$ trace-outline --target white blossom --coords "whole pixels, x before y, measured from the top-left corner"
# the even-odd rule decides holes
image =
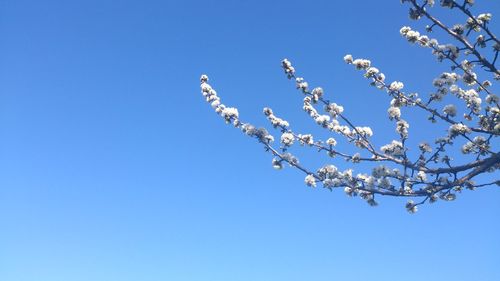
[[[359,163],[361,159],[360,160],[361,156],[360,153],[356,153],[351,157],[351,161],[354,163]]]
[[[491,13],[484,13],[479,15],[478,14],[477,19],[478,21],[487,22],[491,21],[492,15]]]
[[[422,142],[424,143],[420,143],[419,146],[419,148],[423,153],[428,152],[428,153],[433,151],[432,150],[432,149],[428,143]]]
[[[221,105],[220,101],[218,98],[212,102],[211,105],[212,108],[215,109]]]
[[[307,186],[316,187],[316,179],[313,174],[308,174],[305,178],[305,180],[304,180]]]
[[[391,91],[399,91],[403,89],[404,85],[402,82],[395,81],[390,84],[389,89]]]
[[[428,36],[424,35],[423,35],[418,38],[418,42],[421,46],[425,47],[429,45],[431,41],[431,40]]]
[[[300,134],[297,136],[302,145],[308,144],[306,145],[312,145],[314,143],[313,136],[310,134],[303,134],[305,135]]]
[[[455,137],[462,134],[466,134],[470,132],[470,129],[465,125],[461,123],[458,123],[451,125],[448,130],[450,138],[454,138]]]
[[[492,82],[488,81],[490,80],[486,80],[482,83],[482,87],[487,88],[492,86]]]
[[[346,63],[351,64],[353,63],[353,59],[352,55],[348,54],[343,57],[345,58],[343,58]]]
[[[497,95],[493,94],[488,94],[488,95],[485,100],[486,102],[490,104],[494,103],[498,103],[499,101],[499,97]]]
[[[326,115],[319,115],[317,116],[316,116],[315,120],[317,124],[322,125],[326,127],[327,126],[329,121],[330,121],[330,116]]]
[[[282,66],[285,72],[288,76],[289,78],[293,76],[295,74],[295,70],[294,68],[289,60],[285,58],[285,59],[282,60]]]
[[[340,175],[336,166],[329,164],[331,165],[326,165],[318,170],[317,173],[319,177],[324,178],[334,179],[338,179]]]
[[[355,127],[356,129],[356,131],[360,132],[358,133],[365,137],[369,137],[373,136],[373,132],[371,128],[369,127],[363,126],[365,127]]]
[[[231,107],[227,107],[222,110],[221,115],[227,120],[229,120],[233,118],[238,118],[239,116],[238,110],[235,108]]]
[[[372,172],[372,176],[376,178],[379,178],[384,177],[390,175],[391,175],[392,171],[389,170],[389,168],[383,165],[380,165],[380,166],[373,168]]]
[[[408,200],[405,207],[406,207],[407,211],[412,214],[417,212],[418,210],[417,206],[416,205],[413,201],[414,200]]]
[[[295,156],[288,152],[281,155],[281,158],[286,161],[291,165],[295,165],[299,164],[299,160]]]
[[[293,145],[295,138],[293,134],[285,132],[281,136],[281,143],[286,146],[290,146]]]
[[[296,80],[296,88],[299,89],[300,89],[304,92],[306,92],[308,89],[308,82],[304,81],[305,80],[301,77],[297,77]]]
[[[342,106],[338,105],[335,103],[331,103],[325,106],[325,111],[329,113],[331,116],[335,118],[336,117],[344,111],[344,109]]]
[[[323,88],[319,87],[315,87],[317,88],[314,88],[311,92],[312,95],[317,97],[319,98],[323,96]]]
[[[396,107],[390,107],[388,110],[389,119],[392,120],[394,119],[399,120],[401,116],[401,113],[400,108]]]
[[[271,135],[269,134],[264,137],[264,138],[267,143],[275,142],[274,141],[274,137]]]
[[[400,34],[403,36],[407,36],[406,35],[411,29],[411,28],[407,26],[403,26],[400,30]]]
[[[470,154],[472,151],[473,153],[474,145],[472,142],[468,142],[462,146],[461,150],[463,154]]]
[[[277,170],[281,170],[283,167],[282,162],[279,160],[275,158],[272,161],[273,168]]]
[[[370,67],[371,63],[369,60],[363,59],[357,59],[352,62],[355,65],[356,69],[360,70],[362,69],[366,69]]]
[[[409,30],[406,34],[405,36],[408,41],[413,43],[417,41],[419,39],[420,35],[421,34],[417,31]]]
[[[394,140],[389,144],[385,145],[381,147],[381,151],[386,154],[389,155],[399,157],[404,155],[404,148],[402,143],[398,141]]]
[[[486,139],[482,136],[477,136],[471,141],[473,142],[468,142],[462,146],[462,153],[467,154],[474,153],[476,149],[477,150],[479,154],[485,154],[487,150],[491,147],[490,146]]]
[[[446,105],[443,110],[444,113],[452,117],[456,116],[457,110],[455,106],[456,105],[450,104],[448,105]]]
[[[261,141],[265,143],[270,143],[274,141],[274,137],[268,133],[268,131],[264,128],[259,128],[257,129],[256,129],[254,134],[253,135],[255,136]]]
[[[256,134],[257,130],[253,125],[246,123],[247,124],[243,124],[241,127],[242,132],[250,136],[254,136]]]
[[[207,93],[212,89],[210,85],[208,83],[204,82],[201,84],[201,88],[203,93]]]
[[[337,141],[333,138],[328,138],[326,142],[327,144],[331,146],[335,146],[337,143]]]
[[[396,124],[396,132],[402,136],[403,138],[407,138],[408,136],[408,131],[409,125],[407,121],[400,119]]]
[[[458,97],[462,99],[466,102],[467,107],[470,108],[476,115],[481,109],[481,105],[482,101],[478,93],[475,89],[464,90],[457,87],[458,88],[453,88],[453,93]],[[451,91],[451,86],[450,89]]]
[[[366,71],[366,72],[365,76],[368,77],[370,77],[379,73],[379,70],[377,68],[373,67],[369,67]]]
[[[352,197],[353,196],[353,192],[354,192],[353,188],[352,188],[348,186],[347,186],[344,188],[344,192],[347,193],[345,194]]]
[[[204,83],[208,81],[208,76],[206,74],[202,74],[204,75],[201,75],[200,80],[201,83]]]
[[[443,196],[442,195],[442,199],[444,199],[446,201],[452,201],[456,199],[456,195],[452,193],[449,193],[447,194]]]
[[[366,176],[368,177],[364,177],[363,180],[366,186],[370,187],[374,187],[374,186],[376,182],[376,181],[375,177],[371,176]]]
[[[288,127],[289,125],[289,123],[287,121],[275,116],[271,108],[265,107],[263,110],[264,115],[268,117],[267,118],[275,128],[278,127]]]
[[[475,73],[471,73],[467,72],[463,75],[462,80],[469,86],[474,86],[472,85],[476,84],[477,76]]]
[[[419,171],[417,174],[417,179],[421,181],[426,181],[427,179],[426,173],[422,171]]]

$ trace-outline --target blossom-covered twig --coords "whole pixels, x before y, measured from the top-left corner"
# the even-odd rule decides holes
[[[302,109],[321,127],[342,137],[338,140],[330,136],[326,141],[318,140],[311,134],[300,134],[293,131],[287,121],[275,115],[271,108],[264,108],[264,113],[272,126],[281,132],[279,149],[273,146],[274,137],[266,130],[241,121],[237,109],[223,105],[215,90],[210,86],[206,74],[201,77],[201,90],[207,101],[226,122],[241,130],[247,135],[258,140],[274,157],[271,163],[275,169],[282,169],[287,164],[305,173],[305,185],[315,187],[319,184],[330,190],[341,187],[348,196],[358,196],[373,206],[377,205],[375,195],[421,198],[416,202],[409,200],[405,206],[409,213],[415,213],[419,206],[427,202],[433,203],[438,200],[453,201],[463,189],[473,190],[477,188],[500,184],[500,179],[478,184],[474,180],[477,176],[500,170],[500,153],[492,143],[500,134],[500,119],[499,98],[495,95],[490,80],[480,81],[479,76],[473,69],[476,62],[496,79],[500,79],[500,75],[495,65],[500,47],[499,42],[487,24],[491,19],[491,14],[487,13],[474,17],[467,6],[472,6],[472,0],[467,0],[461,5],[452,0],[440,0],[441,6],[458,9],[469,17],[465,26],[458,24],[450,28],[429,13],[427,7],[432,7],[435,1],[425,0],[421,5],[415,0],[404,0],[411,4],[410,19],[425,17],[433,23],[426,31],[431,31],[434,26],[440,27],[464,47],[457,47],[451,44],[441,45],[438,41],[405,26],[399,31],[409,42],[430,48],[439,61],[447,60],[451,62],[452,71],[459,69],[464,73],[443,72],[432,83],[436,90],[425,102],[417,93],[405,93],[401,81],[387,82],[384,74],[367,59],[354,59],[350,54],[344,57],[345,62],[364,72],[371,85],[386,92],[391,99],[387,113],[388,119],[395,123],[395,131],[399,137],[377,149],[372,141],[373,130],[366,126],[356,126],[344,111],[344,107],[327,99],[323,89],[319,86],[310,90],[308,81],[296,74],[296,69],[288,59],[282,60],[281,65],[287,77],[295,82],[297,87],[304,96]],[[408,145],[410,123],[402,118],[402,111],[404,107],[421,109],[430,114],[428,119],[434,123],[440,120],[448,124],[447,135],[436,137],[434,150],[427,142],[419,143],[417,159],[412,159]],[[337,157],[356,164],[362,162],[376,164],[369,173],[354,174],[354,170],[350,168],[342,171],[333,164],[325,165],[314,171],[306,167],[290,152],[297,143],[325,153],[330,157]],[[448,92],[463,102],[466,109],[461,120],[456,104],[447,104],[439,111],[438,104]],[[456,164],[449,151],[458,140],[466,141],[458,151],[473,158],[467,163]],[[344,141],[353,145],[359,152],[339,151],[336,147],[338,141]],[[490,62],[479,50],[491,43],[495,54]],[[478,32],[485,31],[472,44],[468,37],[472,31]],[[460,60],[461,53],[477,57],[474,61]],[[319,110],[317,105],[322,105],[323,111]],[[475,120],[477,125],[471,124]]]

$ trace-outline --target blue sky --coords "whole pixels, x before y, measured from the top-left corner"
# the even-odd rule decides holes
[[[385,94],[369,87],[362,75],[343,63],[342,58],[347,53],[371,59],[391,80],[403,80],[407,88],[425,95],[431,90],[431,80],[448,67],[437,63],[428,50],[409,45],[398,33],[401,26],[421,27],[423,23],[411,22],[399,1],[96,1],[0,1],[0,221],[0,281],[155,280],[289,280],[500,280],[499,189],[493,188],[465,193],[454,202],[422,206],[416,216],[405,212],[403,199],[381,198],[374,209],[361,200],[348,198],[339,190],[310,189],[303,184],[304,175],[290,168],[277,172],[271,168],[271,157],[254,141],[224,123],[204,101],[199,91],[199,75],[206,72],[226,105],[238,106],[242,119],[267,126],[261,108],[271,106],[277,114],[289,120],[297,131],[322,134],[301,110],[301,98],[280,70],[280,60],[287,56],[312,85],[321,85],[331,99],[343,105],[354,122],[374,128],[374,141],[381,145],[396,137],[385,113],[389,100]],[[444,128],[419,121],[425,117],[410,114],[410,137],[417,142],[444,133]],[[296,152],[314,169],[331,162],[344,169],[350,164],[309,151]],[[492,0],[489,7],[480,2],[476,11],[500,15],[500,6]],[[443,19],[453,23],[450,11],[434,8]],[[491,25],[498,30],[498,20]]]

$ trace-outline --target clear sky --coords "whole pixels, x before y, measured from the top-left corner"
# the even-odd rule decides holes
[[[410,45],[398,34],[402,25],[421,27],[423,23],[411,22],[399,1],[153,1],[112,1],[108,0],[58,1],[0,0],[0,281],[108,281],[112,280],[171,281],[382,280],[500,280],[500,203],[500,192],[497,187],[465,193],[454,201],[422,206],[416,215],[406,213],[403,199],[379,198],[380,206],[374,208],[357,198],[348,198],[341,190],[329,191],[305,187],[303,173],[286,167],[282,172],[271,169],[271,157],[254,141],[224,123],[204,101],[199,91],[199,75],[206,72],[225,103],[239,108],[241,118],[259,125],[267,125],[261,109],[269,105],[299,132],[320,132],[302,110],[302,98],[282,73],[279,62],[287,56],[313,86],[322,86],[329,98],[345,106],[345,112],[358,124],[371,126],[375,132],[374,141],[381,146],[397,136],[385,113],[389,100],[385,94],[370,87],[362,75],[341,61],[345,54],[368,58],[392,80],[404,81],[407,89],[427,95],[433,78],[449,67],[436,63],[429,50]],[[443,128],[415,120],[409,134],[416,142],[445,133]],[[299,148],[298,153],[313,170],[330,161],[344,170],[350,164]],[[493,12],[493,27],[499,30],[500,5],[495,1],[479,1],[476,12]],[[452,22],[449,11],[435,8],[445,21]]]

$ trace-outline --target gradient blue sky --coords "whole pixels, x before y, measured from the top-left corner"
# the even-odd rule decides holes
[[[428,50],[412,46],[398,35],[401,25],[423,26],[408,20],[406,8],[397,1],[121,1],[98,0],[78,1],[0,1],[0,8],[0,281],[215,280],[219,281],[332,280],[500,280],[500,224],[500,192],[497,187],[463,194],[454,202],[423,206],[415,216],[404,211],[404,200],[380,198],[381,205],[374,209],[358,198],[349,199],[339,190],[333,192],[305,187],[302,174],[291,169],[275,172],[270,165],[271,158],[256,142],[227,125],[215,115],[199,93],[199,75],[206,72],[226,104],[239,107],[241,117],[256,124],[267,124],[260,111],[268,104],[300,132],[320,132],[301,110],[301,98],[279,68],[280,59],[288,57],[312,85],[322,85],[331,99],[344,105],[352,119],[361,125],[370,125],[375,131],[374,141],[380,145],[394,138],[393,126],[384,118],[389,98],[367,85],[362,75],[343,63],[345,53],[369,58],[393,80],[401,80],[414,92],[429,93],[432,79],[448,67],[437,63]],[[444,133],[443,128],[415,121],[410,129],[415,142]],[[326,157],[299,151],[312,169],[329,162]],[[477,12],[491,11],[497,21],[492,24],[498,31],[500,6],[496,1],[489,1],[490,8],[478,4]],[[435,8],[444,19],[452,22],[449,11]],[[340,168],[350,167],[341,160],[332,160]],[[410,122],[423,116],[408,116]]]

